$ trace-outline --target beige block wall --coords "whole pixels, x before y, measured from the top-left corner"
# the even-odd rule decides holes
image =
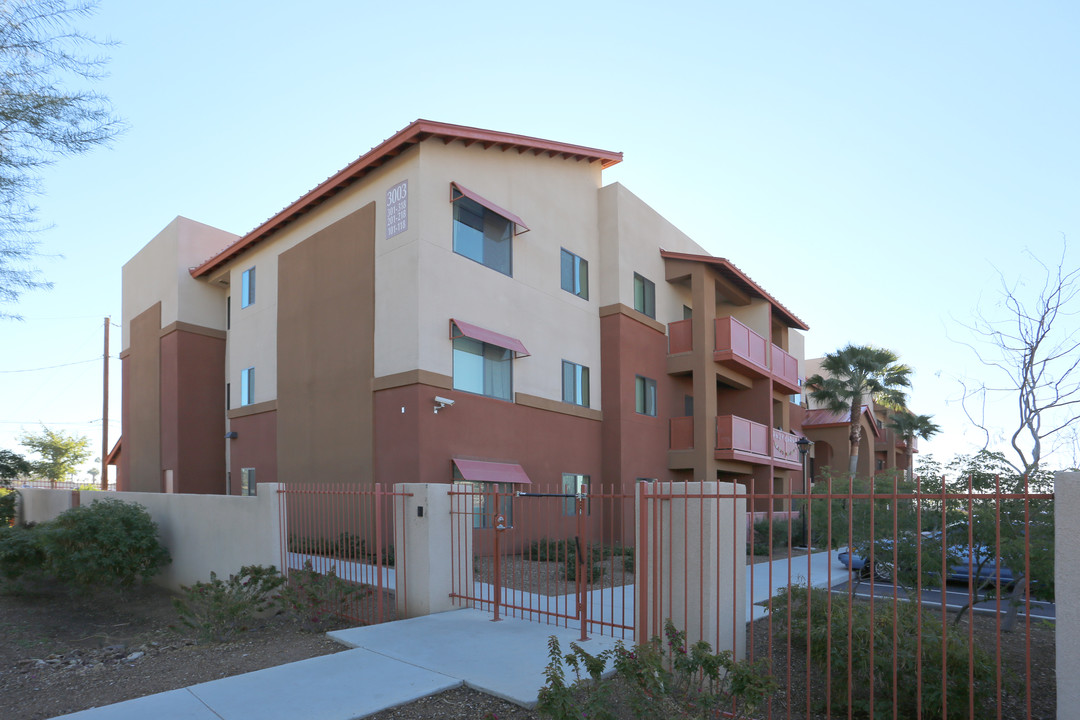
[[[1059,681],[1057,685],[1057,717],[1061,720],[1071,720],[1080,705],[1080,683],[1074,683],[1065,679],[1080,677],[1080,559],[1080,472],[1058,472],[1054,484],[1056,634],[1056,674]]]
[[[709,482],[638,484],[635,514],[641,515],[644,502],[646,522],[637,528],[637,553],[638,571],[635,587],[635,638],[638,643],[654,635],[663,635],[663,624],[669,617],[678,629],[686,630],[688,644],[704,639],[717,651],[730,650],[736,659],[744,658],[746,649],[746,567],[743,560],[746,552],[746,499],[744,486],[733,483]],[[659,627],[646,627],[642,622],[642,609]],[[662,502],[663,511],[655,514],[651,505]],[[659,558],[652,556],[654,546],[659,548]],[[642,499],[645,493],[662,499]],[[679,495],[696,495],[700,497],[681,499]]]
[[[225,330],[225,289],[196,280],[190,276],[189,268],[201,263],[221,250],[236,239],[236,235],[178,216],[123,266],[122,315],[122,348],[130,347],[130,323],[132,319],[159,301],[162,305],[162,328],[179,321],[219,330]]]
[[[172,555],[172,562],[153,580],[156,584],[175,590],[198,581],[208,580],[211,570],[224,579],[246,565],[271,565],[281,568],[280,502],[276,484],[266,483],[258,485],[258,494],[254,497],[149,493],[105,493],[90,491],[79,491],[81,505],[86,505],[100,499],[114,499],[136,503],[145,507],[159,527],[159,538]],[[72,492],[67,490],[21,489],[24,500],[24,520],[38,522],[51,520],[71,507]]]

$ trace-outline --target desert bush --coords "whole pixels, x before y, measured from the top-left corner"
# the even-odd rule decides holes
[[[809,633],[811,663],[824,678],[828,664],[832,666],[830,694],[832,709],[846,712],[848,695],[851,691],[851,710],[856,717],[868,717],[871,687],[877,708],[892,707],[894,667],[898,678],[916,678],[921,664],[921,709],[918,700],[919,683],[903,680],[897,684],[895,700],[901,717],[920,717],[932,720],[942,718],[942,644],[944,635],[946,672],[945,689],[949,719],[979,716],[986,711],[987,699],[994,696],[995,666],[991,656],[979,647],[969,648],[965,633],[945,633],[939,613],[922,612],[920,617],[916,603],[900,602],[895,606],[896,624],[892,602],[880,602],[871,621],[870,603],[854,603],[849,611],[847,602],[832,602],[829,609],[827,590],[792,587],[790,591],[790,627],[788,621],[789,590],[784,590],[772,599],[772,623],[778,638],[790,639],[794,647],[805,647]],[[974,682],[974,708],[969,710],[969,670]],[[849,625],[851,629],[851,654],[847,652]],[[827,649],[831,627],[831,656]],[[810,601],[810,615],[807,619],[807,597]],[[856,679],[849,689],[848,677]]]
[[[21,587],[21,581],[34,579],[40,576],[43,571],[45,562],[45,553],[40,532],[32,528],[0,526],[0,581],[12,588]]]
[[[302,570],[291,570],[287,583],[280,590],[280,602],[282,607],[298,620],[304,630],[312,632],[323,631],[332,622],[342,616],[346,607],[373,593],[371,586],[350,583],[338,577],[333,565],[324,573],[315,572],[310,561],[306,561]]]
[[[65,511],[53,521],[39,525],[34,531],[41,533],[46,558],[44,570],[63,582],[78,588],[130,587],[137,581],[148,581],[172,560],[169,553],[159,541],[157,525],[146,510],[137,504],[111,499],[106,499]]]
[[[656,637],[628,651],[620,641],[615,648],[593,656],[572,642],[570,653],[563,655],[556,637],[549,638],[549,663],[544,672],[547,683],[540,691],[536,709],[543,715],[559,720],[614,720],[625,717],[624,712],[641,719],[714,718],[724,711],[735,717],[755,713],[779,687],[762,659],[754,663],[734,660],[730,651],[715,653],[705,640],[688,646],[685,633],[678,631],[668,619],[665,628],[665,640]],[[574,672],[575,681],[568,687],[563,662]],[[603,677],[609,661],[614,667],[614,676]]]
[[[182,596],[174,599],[174,605],[183,624],[195,631],[201,642],[226,642],[240,632],[244,631],[261,615],[274,607],[276,602],[275,591],[284,583],[284,579],[273,566],[243,566],[238,573],[223,581],[212,571],[209,582],[198,582],[191,586],[182,586]]]

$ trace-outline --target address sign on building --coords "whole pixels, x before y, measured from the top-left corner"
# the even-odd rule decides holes
[[[408,214],[408,181],[404,180],[391,188],[386,193],[386,235],[388,239],[407,230]]]

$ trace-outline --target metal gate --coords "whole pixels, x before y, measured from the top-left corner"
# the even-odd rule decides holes
[[[456,582],[450,596],[460,603],[493,612],[493,621],[509,616],[581,630],[582,641],[591,633],[631,638],[633,633],[633,525],[628,524],[629,538],[625,537],[621,514],[628,509],[632,519],[633,497],[614,493],[588,492],[587,486],[577,493],[511,492],[499,487],[459,485],[450,488],[451,506],[452,562],[458,564],[453,573]],[[471,542],[461,541],[462,531],[471,526]]]

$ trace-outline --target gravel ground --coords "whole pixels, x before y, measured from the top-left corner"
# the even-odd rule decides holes
[[[228,644],[197,645],[187,632],[169,627],[178,623],[169,593],[155,588],[140,588],[122,597],[97,598],[73,597],[58,591],[18,596],[0,594],[0,720],[37,720],[281,664],[341,651],[345,648],[319,634],[304,633],[282,616],[269,619]],[[540,714],[463,687],[376,714],[376,720],[539,720]],[[1037,622],[1032,629],[1031,717],[1038,720],[1055,718],[1054,626]],[[1003,642],[1004,664],[1009,670],[1002,708],[1002,718],[1027,718],[1023,685],[1024,631],[1020,628]],[[790,689],[776,697],[771,716],[787,717],[786,700],[792,699],[792,717],[805,717],[806,659],[792,652]],[[770,652],[768,621],[758,621],[752,628],[755,657],[768,657]],[[771,648],[775,672],[785,685],[788,670],[785,645],[775,640]],[[976,616],[975,641],[993,648],[993,618]],[[812,671],[810,685],[817,688],[823,681]],[[532,569],[522,567],[517,577],[533,577]],[[537,569],[538,584],[547,584],[546,576]],[[811,713],[811,719],[822,720],[824,713]],[[955,629],[967,635],[966,622]]]

